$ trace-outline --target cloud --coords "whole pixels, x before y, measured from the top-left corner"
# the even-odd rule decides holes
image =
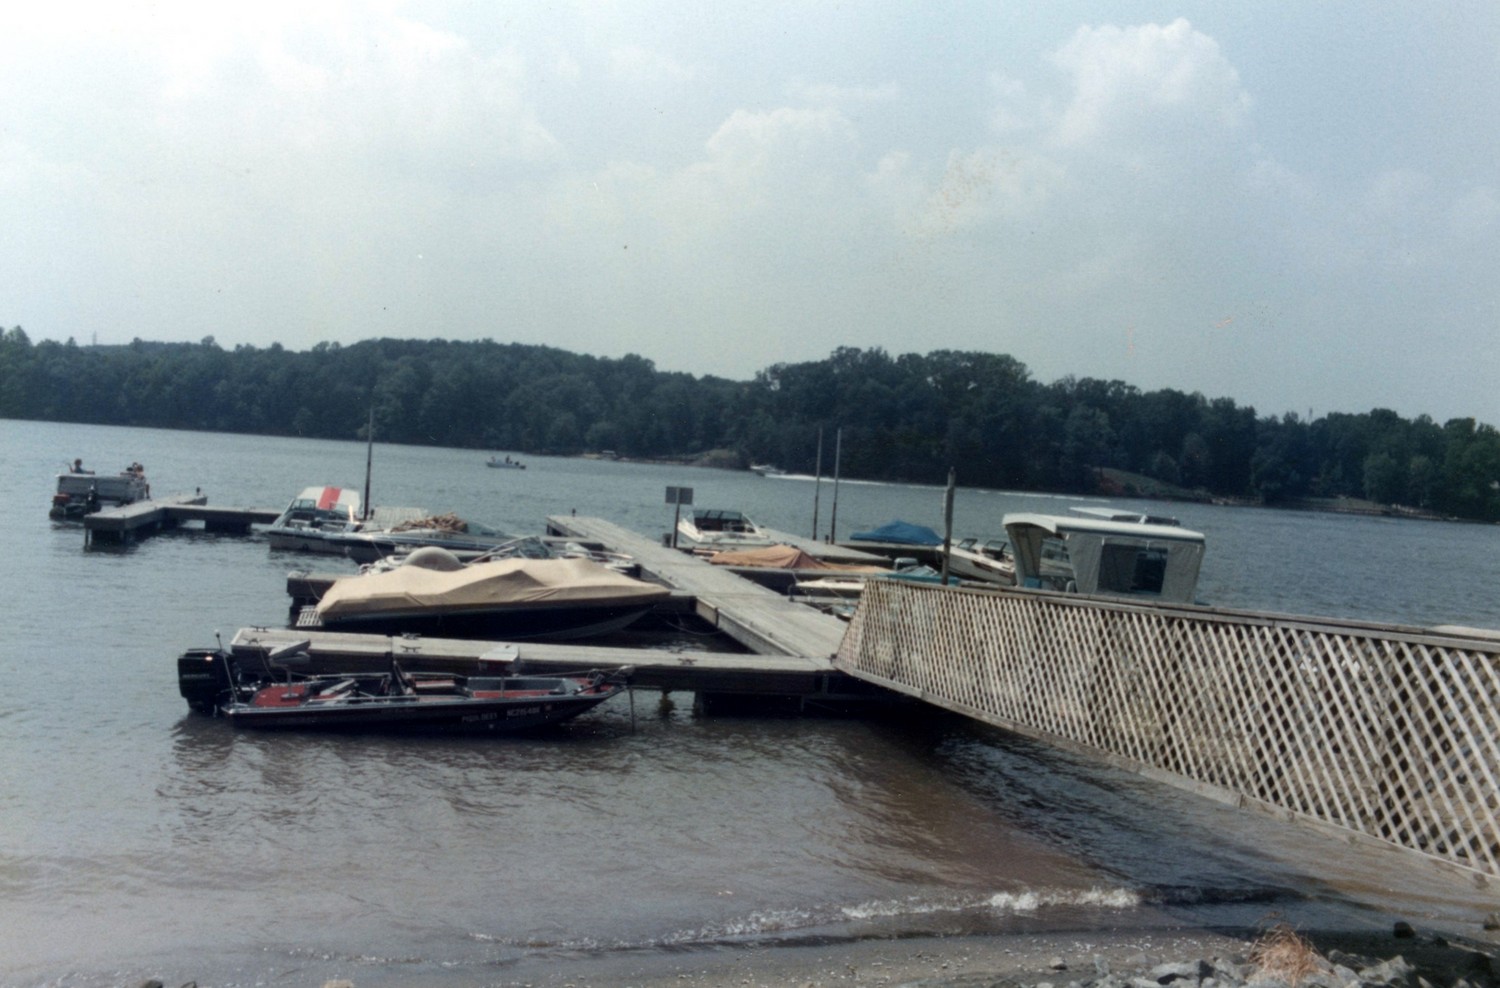
[[[1252,103],[1238,76],[1213,39],[1193,29],[1189,22],[1181,18],[1167,25],[1082,28],[1052,56],[1052,63],[1070,77],[1072,90],[1052,135],[1059,145],[1140,154],[1175,152],[1235,133],[1244,123]]]
[[[1401,121],[1373,129],[1382,106],[1355,106],[1336,140],[1322,133],[1333,86],[1360,92],[1355,61],[1308,83],[1320,110],[1304,109],[1302,88],[1267,84],[1268,72],[1324,67],[1301,49],[1278,48],[1276,67],[1250,61],[1282,37],[1207,10],[1192,22],[1086,25],[1049,10],[1019,34],[982,6],[947,20],[910,8],[876,17],[868,6],[693,11],[667,4],[419,5],[329,2],[219,7],[182,3],[25,8],[0,36],[0,296],[34,336],[114,335],[299,345],[380,335],[490,336],[602,354],[641,353],[670,369],[744,377],[775,361],[821,358],[839,345],[1011,351],[1044,380],[1071,373],[1235,395],[1289,391],[1287,366],[1305,359],[1322,366],[1352,336],[1411,312],[1493,312],[1486,259],[1495,255],[1500,209],[1492,157],[1475,141],[1395,145]]]

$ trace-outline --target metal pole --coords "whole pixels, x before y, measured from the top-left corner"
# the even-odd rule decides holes
[[[945,525],[942,555],[941,581],[944,586],[949,585],[950,559],[952,536],[953,511],[956,480],[956,468],[950,467],[944,501],[944,521]]]
[[[836,447],[834,473],[834,488],[829,537],[830,544],[836,541],[836,524],[839,484],[841,453],[841,442],[842,430],[840,427],[836,433]]]
[[[370,492],[373,446],[373,404],[370,409],[367,427],[367,463],[363,499],[362,520],[368,520],[372,514],[372,508],[370,502]]]
[[[823,432],[821,425],[818,430],[817,454],[815,472],[815,490],[812,529],[812,540],[817,542],[818,536],[819,512],[819,502],[821,482],[821,467]]]

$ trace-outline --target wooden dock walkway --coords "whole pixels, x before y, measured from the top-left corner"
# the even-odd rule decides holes
[[[829,662],[842,641],[846,625],[841,621],[750,582],[732,572],[598,518],[573,516],[550,516],[547,521],[547,533],[595,541],[636,558],[644,573],[695,598],[698,616],[760,655],[803,656]]]

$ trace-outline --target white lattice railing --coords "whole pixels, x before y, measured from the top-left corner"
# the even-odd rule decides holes
[[[982,591],[871,580],[836,658],[838,668],[998,725],[1100,751],[1132,765],[1393,844],[1491,876],[1500,875],[1500,640],[1481,636],[1197,608],[1159,608],[1073,595]]]

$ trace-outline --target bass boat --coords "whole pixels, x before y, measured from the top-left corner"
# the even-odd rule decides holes
[[[223,647],[189,650],[178,658],[179,691],[194,712],[224,718],[237,728],[507,734],[536,730],[575,718],[626,690],[631,667],[573,675],[534,676],[406,673],[393,657],[388,671],[304,675],[293,672],[283,663],[307,645],[299,642],[262,657],[258,668],[248,668]]]

